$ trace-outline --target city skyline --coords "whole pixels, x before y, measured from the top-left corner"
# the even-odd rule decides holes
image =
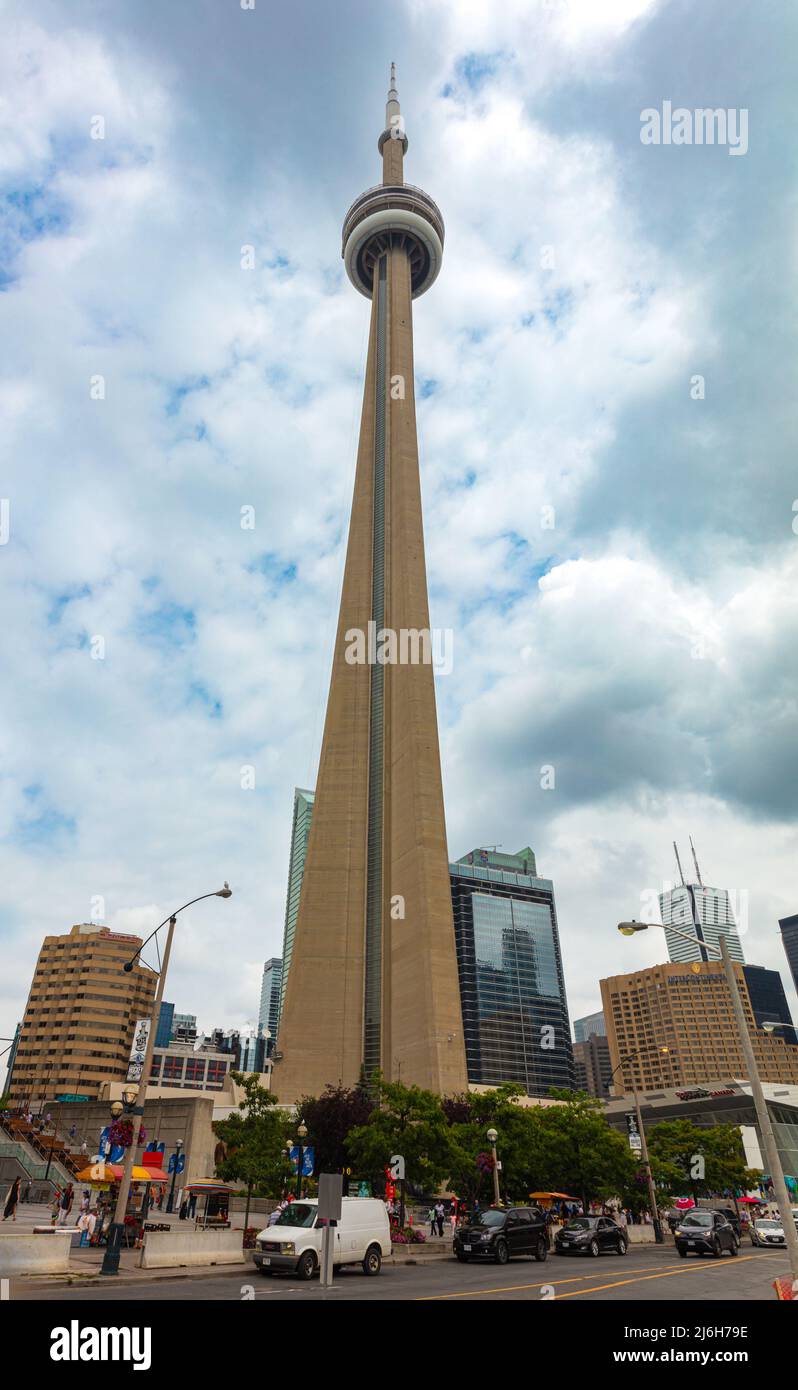
[[[413,181],[430,188],[447,217],[447,266],[417,325],[417,368],[433,624],[455,632],[453,671],[437,680],[450,859],[485,837],[511,845],[530,839],[556,886],[563,962],[572,1017],[598,1008],[597,978],[664,960],[662,939],[618,940],[614,925],[664,889],[670,840],[691,831],[715,882],[749,895],[745,958],[779,970],[797,1014],[777,923],[796,913],[792,602],[796,561],[784,374],[792,352],[781,255],[788,206],[780,178],[768,18],[739,14],[739,42],[751,51],[746,73],[712,43],[722,8],[713,0],[689,24],[693,71],[684,74],[681,7],[629,0],[611,17],[572,2],[568,19],[515,3],[487,21],[443,3],[334,20],[316,4],[309,48],[300,49],[292,16],[242,12],[223,28],[231,66],[214,65],[217,19],[193,31],[179,2],[147,25],[133,12],[110,17],[77,0],[66,22],[48,2],[33,17],[11,4],[8,27],[49,83],[47,102],[32,98],[33,68],[8,70],[9,100],[29,115],[26,139],[7,147],[2,172],[12,211],[2,303],[10,531],[0,553],[18,696],[8,692],[4,880],[14,886],[0,922],[4,962],[0,1033],[14,1034],[42,938],[92,918],[144,937],[174,904],[229,877],[235,895],[224,911],[179,923],[169,991],[208,1026],[254,1022],[264,958],[281,955],[291,790],[315,778],[359,412],[362,312],[339,259],[339,216],[372,164],[372,115],[395,57],[415,133]],[[642,145],[638,113],[673,97],[692,108],[722,99],[753,111],[749,152]],[[737,402],[770,400],[764,435]],[[336,148],[319,178],[319,112]],[[746,352],[764,304],[771,332]],[[105,115],[104,139],[89,135],[93,112]],[[705,378],[705,400],[690,397],[694,375]],[[104,377],[105,399],[90,396],[94,376]]]

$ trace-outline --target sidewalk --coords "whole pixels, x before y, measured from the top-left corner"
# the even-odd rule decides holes
[[[104,1251],[97,1248],[84,1247],[72,1249],[69,1270],[62,1274],[30,1275],[17,1276],[30,1288],[85,1287],[110,1281],[115,1287],[134,1286],[168,1279],[207,1278],[238,1274],[245,1284],[258,1275],[249,1250],[244,1251],[245,1261],[241,1266],[220,1263],[204,1266],[180,1266],[161,1269],[142,1269],[138,1267],[141,1250],[123,1249],[120,1253],[120,1270],[117,1276],[104,1276],[100,1273]],[[451,1240],[442,1240],[429,1241],[424,1245],[394,1246],[390,1255],[383,1259],[384,1265],[411,1265],[452,1259]]]

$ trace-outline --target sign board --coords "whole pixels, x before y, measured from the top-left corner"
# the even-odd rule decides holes
[[[178,1175],[184,1171],[186,1160],[186,1154],[181,1152],[179,1156],[174,1153],[169,1156],[167,1172],[171,1174],[173,1171]]]
[[[311,1146],[304,1148],[302,1162],[302,1176],[312,1176],[314,1170],[315,1156],[315,1149]],[[290,1160],[295,1170],[299,1165],[299,1145],[293,1145],[290,1151]]]
[[[147,1018],[136,1022],[126,1078],[128,1082],[140,1082],[142,1077],[145,1057],[151,1025],[151,1019]]]
[[[637,1117],[635,1112],[627,1112],[625,1117],[627,1125],[629,1144],[630,1149],[636,1152],[642,1152],[642,1142],[637,1122]]]
[[[405,1160],[403,1156],[398,1154],[392,1156],[390,1160],[390,1177],[393,1182],[404,1180],[406,1175],[405,1170]]]
[[[320,1219],[337,1222],[341,1220],[343,1179],[341,1174],[321,1173],[318,1180],[318,1215]]]

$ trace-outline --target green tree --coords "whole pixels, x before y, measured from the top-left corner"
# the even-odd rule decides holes
[[[700,1127],[687,1118],[661,1121],[647,1131],[648,1146],[656,1179],[673,1195],[688,1194],[695,1200],[713,1194],[737,1194],[756,1184],[761,1177],[761,1172],[747,1168],[739,1127],[731,1124],[719,1124],[708,1127]]]
[[[630,1186],[634,1179],[636,1164],[623,1137],[608,1125],[599,1100],[583,1092],[553,1089],[550,1095],[564,1103],[540,1110],[540,1123],[544,1134],[543,1185],[546,1189],[563,1191],[580,1198],[586,1211],[591,1200],[603,1200],[619,1194]]]
[[[486,1130],[494,1127],[497,1132],[497,1154],[501,1163],[500,1190],[505,1200],[523,1202],[528,1200],[530,1192],[539,1188],[545,1160],[545,1138],[540,1121],[541,1108],[518,1104],[524,1088],[510,1083],[488,1091],[453,1097],[444,1102],[444,1109],[451,1126],[452,1157],[449,1179],[452,1190],[470,1207],[477,1199],[494,1201],[493,1170],[483,1160],[491,1154]]]
[[[315,1173],[336,1171],[348,1165],[347,1139],[351,1131],[367,1123],[376,1103],[366,1088],[359,1084],[352,1088],[328,1085],[318,1098],[304,1096],[298,1104],[296,1124],[303,1120],[308,1130],[307,1143],[314,1147]]]
[[[451,1164],[451,1136],[440,1097],[419,1087],[386,1081],[378,1072],[371,1077],[371,1087],[376,1103],[366,1122],[350,1131],[346,1143],[347,1156],[360,1175],[369,1178],[375,1186],[384,1181],[384,1170],[393,1154],[402,1154],[406,1161],[406,1173],[409,1184],[425,1192],[437,1189],[448,1175]]]
[[[251,1198],[254,1190],[270,1195],[279,1195],[284,1177],[283,1148],[288,1135],[289,1122],[284,1112],[277,1108],[277,1097],[260,1085],[256,1075],[233,1072],[232,1079],[244,1088],[245,1095],[236,1112],[224,1120],[213,1123],[213,1131],[225,1146],[225,1155],[217,1165],[217,1175],[226,1180],[246,1182],[247,1195],[244,1227],[248,1227]]]

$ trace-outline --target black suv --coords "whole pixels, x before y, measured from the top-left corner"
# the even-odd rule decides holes
[[[490,1259],[499,1264],[505,1264],[511,1256],[532,1256],[539,1261],[545,1261],[548,1255],[549,1241],[545,1218],[541,1210],[534,1207],[512,1207],[505,1209],[492,1208],[473,1214],[455,1233],[453,1243],[454,1254],[461,1263],[474,1259]]]
[[[623,1229],[610,1217],[589,1215],[571,1218],[558,1233],[555,1242],[555,1253],[562,1255],[574,1253],[586,1254],[595,1257],[607,1251],[622,1255],[626,1254],[628,1246],[628,1239]]]
[[[708,1253],[720,1258],[725,1248],[736,1257],[740,1242],[731,1224],[723,1214],[717,1211],[709,1210],[691,1209],[683,1218],[675,1233],[675,1243],[680,1256],[685,1257],[690,1252],[700,1255]]]

